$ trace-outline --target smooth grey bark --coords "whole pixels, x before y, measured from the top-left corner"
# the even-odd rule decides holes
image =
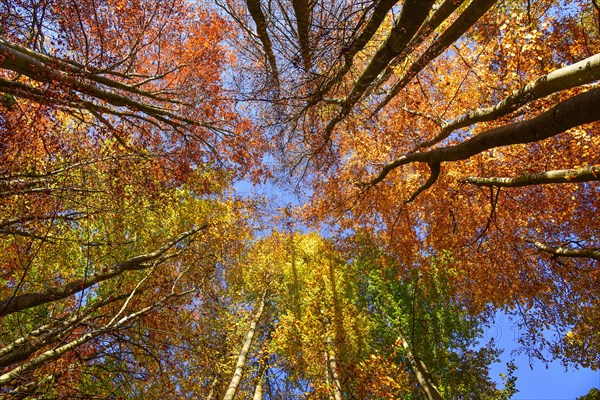
[[[393,170],[401,166],[415,162],[425,162],[431,165],[437,163],[464,160],[489,149],[517,144],[525,144],[540,141],[556,135],[574,127],[600,120],[600,89],[592,89],[565,100],[554,107],[538,116],[528,120],[504,126],[486,131],[462,143],[418,153],[413,153],[400,157],[384,166],[378,176],[369,182],[371,186],[381,182]]]
[[[333,388],[333,396],[334,400],[343,400],[341,382],[339,377],[338,368],[335,349],[330,336],[327,336],[326,343],[327,343],[326,362],[327,374],[330,379],[331,384]]]
[[[350,42],[346,49],[343,49],[343,55],[344,63],[337,73],[323,85],[316,93],[312,94],[307,107],[313,106],[323,99],[323,97],[331,88],[340,83],[342,79],[350,70],[353,64],[354,58],[358,53],[364,49],[365,45],[369,42],[380,26],[390,9],[398,3],[398,0],[382,0],[377,2],[369,19],[364,28],[357,37]]]
[[[127,271],[140,270],[149,268],[155,263],[159,263],[167,259],[165,255],[168,251],[183,240],[193,235],[201,230],[208,228],[208,223],[201,226],[182,233],[158,249],[153,252],[134,257],[105,269],[101,269],[83,278],[72,281],[60,287],[50,287],[43,291],[39,292],[16,295],[4,300],[0,301],[0,317],[30,308],[66,298],[85,289],[119,275]]]
[[[408,44],[407,46],[407,50],[395,58],[377,80],[378,81],[371,86],[371,91],[385,83],[393,73],[396,66],[401,64],[402,61],[404,61],[408,51],[411,51],[417,47],[455,11],[465,0],[446,0],[439,5],[423,24]]]
[[[431,140],[423,143],[418,148],[429,147],[445,139],[454,131],[479,122],[490,121],[505,116],[530,102],[560,91],[590,83],[600,79],[600,53],[571,65],[561,68],[541,77],[517,90],[504,99],[493,106],[476,109],[442,125],[442,132]]]
[[[245,337],[239,354],[237,359],[233,377],[223,398],[223,400],[232,400],[234,399],[244,372],[245,367],[248,354],[256,332],[256,328],[264,310],[266,299],[266,293],[264,293],[260,301],[258,310],[251,323],[249,329]]]
[[[553,247],[538,241],[531,242],[540,250],[554,255],[562,257],[577,258],[591,258],[600,261],[600,249],[592,249],[588,248],[584,249],[572,249],[561,247]]]
[[[524,175],[516,177],[493,177],[489,178],[479,177],[468,177],[463,180],[466,183],[470,183],[478,186],[493,187],[520,187],[534,185],[561,183],[576,183],[581,182],[596,181],[600,180],[600,165],[593,165],[578,169],[556,170]]]

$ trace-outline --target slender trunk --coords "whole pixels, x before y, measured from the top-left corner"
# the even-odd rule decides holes
[[[218,380],[218,375],[216,375],[211,384],[211,387],[208,395],[206,399],[207,400],[212,400],[214,395],[216,386],[217,386]]]
[[[234,374],[224,397],[223,400],[233,400],[237,391],[240,382],[243,375],[248,353],[253,340],[258,322],[264,310],[266,294],[263,294],[257,313],[250,325],[250,328],[244,340],[242,348],[238,356],[235,369]]]
[[[259,362],[259,370],[257,371],[257,375],[254,393],[253,396],[253,400],[262,400],[264,380],[264,376],[268,368],[269,354],[267,350],[267,344],[270,343],[271,338],[272,334],[275,329],[275,325],[269,325],[265,342],[265,345],[262,350]]]
[[[418,382],[425,392],[428,400],[444,400],[433,383],[431,376],[424,362],[412,352],[411,348],[404,336],[400,328],[399,329],[399,338],[404,349],[406,351],[409,362]]]
[[[331,378],[331,383],[334,391],[333,395],[333,399],[338,400],[342,400],[342,392],[340,379],[339,377],[337,363],[335,350],[330,335],[327,338],[327,347],[328,347],[326,355],[328,376],[332,377]]]
[[[253,396],[253,400],[262,400],[263,390],[263,379],[266,368],[266,360],[261,360],[260,363],[258,372],[257,377],[257,379]]]

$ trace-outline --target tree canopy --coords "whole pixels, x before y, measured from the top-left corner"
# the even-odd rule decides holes
[[[600,6],[596,0],[373,0],[217,0],[198,2],[179,0],[0,0],[0,269],[0,395],[13,398],[143,398],[268,399],[291,398],[370,399],[508,399],[516,392],[513,363],[508,363],[500,385],[488,372],[502,351],[482,333],[498,311],[512,316],[519,324],[521,350],[542,361],[559,360],[567,367],[599,368],[600,362],[600,33]],[[275,201],[273,191],[285,194]]]

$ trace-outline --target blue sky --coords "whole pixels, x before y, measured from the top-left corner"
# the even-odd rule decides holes
[[[504,353],[501,356],[502,361],[492,367],[491,376],[499,381],[499,373],[506,371],[505,363],[513,358],[518,368],[516,372],[518,393],[511,399],[516,400],[572,400],[587,393],[593,387],[600,388],[600,371],[593,371],[589,369],[568,370],[558,361],[549,363],[547,369],[545,363],[533,360],[533,369],[529,368],[529,358],[523,354],[519,356],[511,356],[512,352],[520,346],[517,341],[519,333],[515,323],[502,313],[497,313],[495,322],[485,333],[486,338],[493,338],[499,348],[504,349]]]
[[[484,338],[495,340],[497,347],[504,350],[501,356],[501,362],[492,366],[490,376],[499,383],[501,383],[500,373],[506,373],[506,362],[513,360],[518,368],[515,374],[517,378],[516,386],[519,391],[511,400],[573,400],[589,392],[592,387],[600,388],[600,371],[593,371],[589,369],[566,370],[559,360],[548,364],[533,360],[531,369],[528,356],[524,354],[514,356],[513,351],[519,348],[519,333],[516,323],[500,311],[496,316],[495,320],[485,332]],[[270,199],[269,204],[275,209],[286,204],[299,205],[299,200],[292,194],[272,184],[259,185],[255,186],[247,182],[238,182],[235,186],[235,193],[242,196],[265,195]]]

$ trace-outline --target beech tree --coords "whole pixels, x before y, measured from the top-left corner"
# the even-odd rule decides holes
[[[242,152],[235,144],[251,131],[250,125],[233,112],[231,100],[224,99],[221,72],[227,62],[225,22],[213,11],[183,2],[7,2],[0,3],[2,34],[0,41],[1,142],[0,161],[0,246],[5,256],[1,261],[0,316],[2,320],[0,390],[2,395],[18,397],[141,396],[146,392],[141,382],[153,379],[164,387],[178,387],[184,394],[190,391],[177,364],[164,355],[192,352],[197,363],[210,363],[197,355],[192,304],[220,309],[207,300],[218,288],[219,265],[226,264],[248,230],[238,211],[241,202],[230,198],[228,192],[233,174],[247,171],[252,164],[248,154],[261,152],[259,143]]]
[[[260,398],[508,398],[515,391],[510,367],[505,389],[498,389],[487,373],[498,353],[491,345],[473,349],[484,325],[499,310],[517,318],[524,352],[543,360],[559,359],[567,366],[598,368],[600,361],[599,321],[600,251],[599,236],[600,9],[596,0],[382,0],[367,2],[336,0],[216,0],[212,2],[121,0],[54,1],[0,0],[0,309],[0,395],[10,397],[198,397],[211,399]],[[296,209],[235,191],[270,179],[308,194]]]
[[[331,222],[343,233],[361,228],[376,232],[386,241],[386,249],[405,265],[420,265],[421,256],[449,251],[461,266],[457,283],[475,314],[490,307],[515,314],[524,323],[523,343],[532,355],[546,359],[557,357],[567,364],[597,366],[598,341],[585,333],[596,329],[597,299],[598,199],[597,185],[600,51],[597,3],[590,1],[415,1],[367,3],[323,2],[305,5],[303,13],[283,2],[261,4],[262,17],[256,3],[230,3],[229,12],[240,25],[249,65],[262,67],[264,80],[255,90],[272,110],[264,121],[278,140],[278,154],[287,172],[311,186],[311,199],[304,212],[311,222]],[[540,334],[547,325],[555,327],[556,337],[546,340]],[[300,22],[309,18],[309,33],[300,34]],[[276,65],[278,82],[268,79]]]

